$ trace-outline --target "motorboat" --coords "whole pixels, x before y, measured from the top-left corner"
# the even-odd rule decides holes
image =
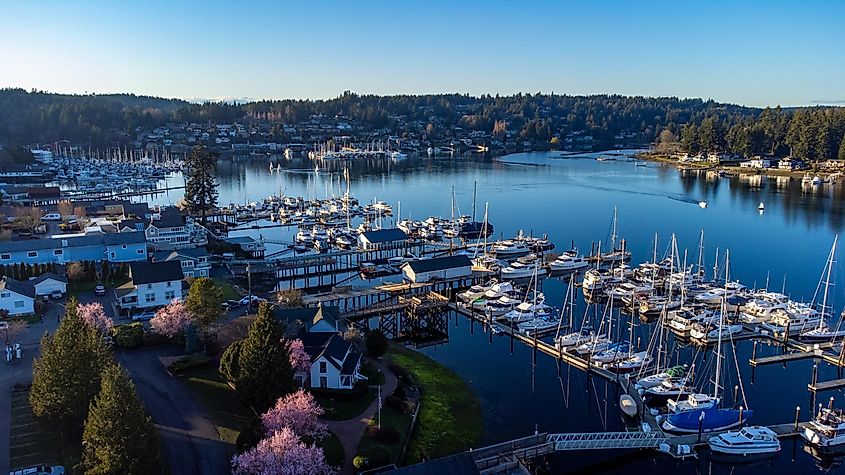
[[[633,353],[614,363],[605,366],[607,370],[617,373],[628,373],[639,370],[646,367],[652,363],[653,359],[645,350],[641,352]]]
[[[575,253],[567,251],[553,261],[549,263],[550,270],[554,272],[570,272],[580,270],[589,267],[589,263],[586,258],[579,256]]]
[[[674,413],[675,414],[695,410],[709,409],[718,405],[719,399],[707,394],[699,393],[691,393],[686,396],[688,397],[678,399],[670,398],[667,402],[667,407],[670,413]]]
[[[585,330],[573,332],[567,334],[558,336],[555,340],[555,346],[559,349],[563,349],[575,347],[587,342],[594,338],[595,336],[593,332]]]
[[[635,385],[645,389],[652,388],[660,385],[666,380],[681,378],[687,374],[687,366],[674,366],[663,371],[638,379]]]
[[[734,295],[745,291],[746,287],[737,281],[732,282],[728,282],[723,286],[713,287],[713,288],[698,294],[694,298],[694,302],[715,306],[721,304],[722,299],[728,298]]]
[[[630,356],[629,352],[631,347],[628,342],[621,342],[617,343],[614,343],[610,345],[604,350],[593,354],[591,359],[594,363],[603,364],[611,363],[622,360]]]
[[[498,259],[505,259],[514,258],[527,255],[532,251],[524,244],[511,240],[507,240],[495,243],[491,246],[491,250]]]
[[[545,275],[548,271],[540,265],[539,261],[529,264],[517,261],[500,271],[501,279],[512,280],[530,278],[536,275]]]
[[[515,290],[513,285],[509,282],[502,282],[495,284],[471,302],[471,306],[475,309],[482,310],[486,307],[489,302],[497,300],[504,296],[513,294]]]
[[[691,379],[689,374],[680,378],[672,378],[665,380],[660,384],[651,388],[647,388],[644,392],[645,395],[652,399],[666,401],[670,398],[678,398],[684,394],[688,394],[692,392],[692,388],[690,387]]]
[[[626,416],[631,417],[635,417],[638,411],[637,405],[633,397],[627,394],[622,394],[620,397],[620,401],[619,403],[620,409]]]
[[[483,295],[498,282],[494,280],[492,280],[485,284],[477,284],[472,286],[468,289],[464,291],[457,294],[458,299],[467,304],[471,303],[475,300]]]
[[[649,283],[645,283],[625,282],[606,290],[605,292],[608,297],[618,301],[633,299],[635,295],[647,293],[653,291],[653,286]]]
[[[780,293],[764,291],[760,291],[753,294],[750,301],[744,305],[739,316],[740,321],[747,324],[760,324],[770,321],[775,315],[777,310],[785,310],[788,308],[789,298],[785,295]]]
[[[641,315],[647,316],[655,316],[660,314],[665,311],[669,311],[674,310],[680,307],[681,303],[680,299],[671,299],[665,296],[653,296],[640,300],[638,308]]]
[[[693,309],[681,308],[671,314],[672,318],[668,321],[668,327],[674,332],[680,336],[685,337],[689,337],[692,330],[695,325],[700,323],[705,324],[713,323],[718,321],[720,317],[719,313],[708,309]]]
[[[484,310],[486,314],[494,318],[500,317],[515,309],[522,301],[521,299],[516,299],[506,295],[496,300],[488,301]]]
[[[777,310],[769,321],[761,324],[760,327],[771,332],[776,335],[782,335],[787,334],[791,336],[797,335],[809,330],[817,328],[822,320],[821,314],[809,305],[790,301],[787,306],[787,310]]]
[[[517,325],[518,330],[527,334],[534,334],[550,330],[557,327],[559,323],[559,319],[555,318],[550,314],[537,317],[531,320],[522,322]]]
[[[580,355],[587,355],[604,351],[604,350],[608,349],[613,342],[608,338],[603,336],[595,335],[593,338],[575,347],[575,351]]]
[[[668,415],[662,422],[661,426],[666,432],[682,434],[694,434],[700,431],[705,433],[714,432],[719,432],[737,427],[747,422],[753,415],[753,410],[744,410],[728,408],[719,408],[713,407],[711,408]]]
[[[753,455],[778,453],[781,449],[781,445],[777,435],[774,431],[766,427],[754,426],[743,428],[737,431],[728,431],[709,438],[708,443],[711,451],[722,454],[748,456]]]
[[[694,324],[689,333],[690,338],[705,343],[714,343],[720,338],[728,338],[743,331],[744,327],[740,324],[734,324],[710,322],[705,323],[699,322]]]
[[[551,315],[551,307],[545,304],[542,299],[538,299],[536,303],[528,302],[523,302],[519,304],[512,310],[507,313],[503,316],[510,322],[517,324],[530,321],[542,317]]]
[[[832,407],[832,399],[829,406],[820,408],[814,418],[805,425],[804,430],[801,434],[802,438],[810,444],[823,450],[841,450],[845,445],[845,416],[842,409]]]

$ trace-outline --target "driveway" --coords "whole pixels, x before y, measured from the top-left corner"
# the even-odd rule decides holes
[[[137,391],[158,429],[167,460],[171,468],[171,473],[190,474],[229,474],[229,462],[228,445],[220,441],[216,429],[199,404],[185,387],[167,373],[158,358],[164,356],[178,356],[182,351],[178,348],[159,346],[117,352],[115,357],[130,374],[136,386]]]

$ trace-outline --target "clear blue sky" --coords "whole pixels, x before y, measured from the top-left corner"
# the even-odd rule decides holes
[[[0,0],[4,19],[0,34],[0,86],[63,92],[123,92],[185,98],[329,98],[346,91],[381,94],[458,92],[474,94],[549,91],[573,94],[608,93],[700,97],[757,106],[845,102],[845,1],[637,1],[379,1],[149,1],[36,1]]]

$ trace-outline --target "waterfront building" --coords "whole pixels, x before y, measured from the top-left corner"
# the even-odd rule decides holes
[[[360,234],[358,240],[359,249],[366,251],[373,251],[399,249],[407,247],[409,239],[407,234],[398,228],[392,228],[390,229],[385,229],[366,231]]]
[[[114,290],[118,306],[124,310],[137,309],[149,309],[161,307],[175,299],[180,300],[184,297],[182,288],[183,276],[181,265],[178,261],[170,261],[166,262],[154,262],[134,263],[130,264],[130,281]]]
[[[203,247],[196,247],[176,250],[172,251],[164,251],[156,252],[154,256],[155,262],[179,261],[184,277],[208,277],[211,266],[208,251]]]
[[[759,157],[754,158],[740,163],[740,168],[763,169],[771,168],[772,164],[771,160]]]
[[[159,213],[153,215],[148,224],[145,230],[147,241],[153,245],[157,250],[170,250],[194,246],[191,242],[191,233],[186,218],[175,208],[162,208]]]
[[[468,277],[472,275],[472,263],[466,255],[456,255],[450,256],[410,261],[402,265],[401,269],[405,280],[412,283],[429,282],[464,277]]]

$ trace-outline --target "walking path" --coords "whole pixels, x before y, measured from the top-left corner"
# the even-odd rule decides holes
[[[341,475],[354,474],[355,470],[352,462],[357,453],[357,447],[368,425],[368,421],[374,418],[378,410],[378,398],[367,407],[363,413],[354,418],[342,421],[326,421],[329,430],[335,434],[340,439],[345,455],[345,461],[340,473]],[[385,382],[381,387],[382,399],[393,393],[397,386],[397,380],[394,374],[385,367],[381,361],[374,361],[373,364],[385,375]]]

